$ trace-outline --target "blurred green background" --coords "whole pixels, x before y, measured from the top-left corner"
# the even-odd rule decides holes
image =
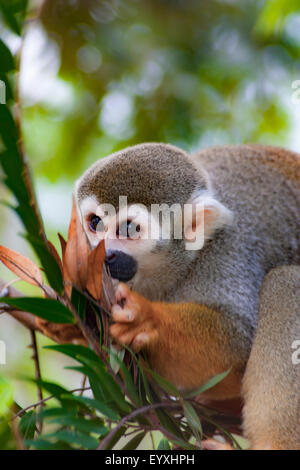
[[[70,216],[72,187],[75,179],[94,161],[123,147],[145,141],[169,142],[190,151],[217,144],[256,142],[283,146],[300,151],[300,105],[293,101],[293,82],[300,79],[300,2],[296,0],[139,0],[48,0],[30,3],[24,42],[8,30],[0,15],[0,36],[14,52],[21,51],[20,91],[22,100],[25,146],[34,177],[38,197],[49,238],[56,244],[56,231],[65,235]],[[16,385],[16,398],[23,406],[35,400],[33,388],[19,383],[20,374],[33,374],[29,350],[25,348],[29,341],[28,333],[12,319],[0,315],[0,338],[7,344],[7,365],[0,365],[0,374],[10,378]],[[13,212],[1,205],[1,243],[25,254],[33,256],[20,234],[21,227]],[[79,384],[77,374],[63,370],[62,356],[41,353],[43,377],[54,379],[71,387]],[[4,267],[0,269],[0,277],[8,280],[13,278]],[[2,188],[0,198],[9,201],[10,195]],[[40,344],[50,343],[45,338]]]

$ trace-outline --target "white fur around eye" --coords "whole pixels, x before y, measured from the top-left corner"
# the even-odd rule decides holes
[[[99,205],[95,196],[90,196],[85,198],[80,202],[78,209],[83,224],[89,214],[96,214],[97,209]]]

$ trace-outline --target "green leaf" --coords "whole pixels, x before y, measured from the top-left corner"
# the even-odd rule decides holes
[[[27,7],[28,0],[20,0],[16,1],[8,0],[1,0],[0,5],[0,10],[2,13],[6,23],[13,32],[20,36],[22,31],[22,23],[24,19]]]
[[[147,433],[144,431],[143,431],[134,436],[121,450],[136,450],[139,445],[144,438]]]
[[[122,426],[113,436],[107,444],[106,443],[105,450],[109,450],[113,449],[117,442],[121,439],[125,432],[126,432],[127,428],[126,426]]]
[[[72,287],[71,301],[79,316],[82,321],[86,320],[85,319],[86,305],[87,300],[85,296],[78,291],[75,287]]]
[[[91,398],[79,396],[72,395],[68,394],[69,395],[64,395],[60,398],[63,398],[77,402],[77,403],[86,405],[87,407],[95,409],[105,416],[114,421],[118,421],[120,418],[116,411],[110,408],[106,405],[97,400]]]
[[[75,319],[72,313],[67,307],[57,300],[34,297],[21,297],[17,298],[2,298],[1,301],[19,310],[25,311],[33,314],[37,316],[55,323],[75,323]]]
[[[190,392],[188,392],[184,394],[184,398],[192,398],[196,396],[201,394],[210,389],[220,382],[226,378],[231,371],[231,367],[230,369],[211,378],[210,380],[200,387]]]
[[[15,67],[14,59],[9,49],[0,38],[0,55],[1,59],[0,66],[0,73],[5,73],[5,74],[14,69]]]
[[[12,154],[15,158],[19,154],[17,146],[18,137],[18,133],[11,113],[9,109],[4,105],[0,105],[0,134],[7,149],[13,150]],[[16,167],[16,174],[21,174],[19,173],[20,161]]]
[[[169,441],[165,438],[164,438],[160,440],[157,450],[171,450],[171,447]]]
[[[36,426],[37,420],[37,413],[33,410],[31,410],[24,414],[21,419],[19,424],[19,428],[24,439],[33,439],[37,428]]]
[[[72,394],[68,390],[61,386],[55,383],[42,380],[38,379],[31,379],[31,381],[35,383],[41,387],[49,393],[55,398],[60,401],[63,401],[62,396],[68,396],[72,397]]]
[[[188,402],[187,401],[183,401],[183,406],[184,414],[190,426],[193,433],[199,442],[201,441],[202,430],[202,426],[201,425],[200,420],[195,410],[192,405]]]

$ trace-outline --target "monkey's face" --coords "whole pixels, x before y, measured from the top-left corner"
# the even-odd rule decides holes
[[[141,286],[146,284],[148,285],[163,274],[164,267],[167,263],[170,270],[170,258],[169,245],[171,241],[171,234],[162,241],[162,225],[158,218],[142,204],[135,204],[115,209],[111,204],[98,204],[96,198],[91,195],[80,202],[80,211],[84,228],[92,247],[96,247],[101,240],[105,239],[106,255],[105,262],[113,278],[123,282],[127,282],[137,290],[143,290]]]
[[[211,237],[215,229],[227,224],[231,219],[231,213],[212,196],[206,173],[198,168],[187,154],[178,148],[163,144],[142,144],[124,150],[96,162],[76,183],[75,196],[78,209],[82,217],[83,225],[93,248],[105,238],[106,254],[106,263],[113,278],[130,284],[134,289],[151,299],[157,299],[183,279],[197,253],[203,246],[206,238]]]

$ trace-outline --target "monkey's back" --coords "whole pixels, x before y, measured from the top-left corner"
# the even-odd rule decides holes
[[[198,255],[190,275],[191,279],[196,276],[197,284],[195,292],[186,287],[178,292],[176,296],[200,302],[228,313],[238,315],[251,323],[253,328],[256,324],[258,295],[264,277],[273,267],[300,263],[300,155],[278,148],[250,145],[242,146],[221,146],[202,150],[193,157],[198,164],[207,171],[216,197],[234,213],[234,224],[221,230],[212,241],[208,241]]]

